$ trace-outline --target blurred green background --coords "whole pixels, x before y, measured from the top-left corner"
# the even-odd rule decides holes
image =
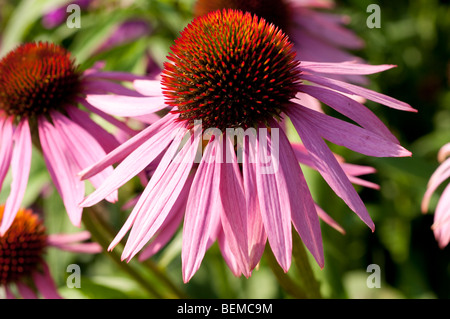
[[[357,187],[377,227],[374,233],[335,195],[317,173],[306,169],[307,179],[315,199],[347,232],[343,235],[326,225],[322,225],[325,254],[325,266],[322,271],[312,262],[315,275],[320,283],[323,296],[329,298],[450,298],[450,247],[439,249],[431,230],[434,209],[442,186],[433,198],[430,213],[421,214],[420,203],[429,178],[438,165],[436,157],[438,149],[450,140],[450,7],[447,1],[426,0],[406,1],[352,1],[337,1],[333,12],[345,14],[351,17],[350,28],[366,42],[365,48],[354,53],[372,64],[397,64],[397,68],[370,77],[370,88],[408,103],[420,112],[416,113],[401,112],[370,102],[366,103],[383,121],[401,141],[402,145],[413,153],[412,158],[369,158],[341,148],[332,149],[345,157],[348,162],[376,167],[377,173],[366,178],[382,186],[379,191]],[[94,9],[82,10],[81,29],[68,29],[65,23],[48,29],[44,26],[42,18],[44,14],[69,1],[22,0],[0,0],[0,53],[5,53],[21,42],[43,40],[62,44],[71,51],[83,68],[90,67],[96,60],[106,61],[106,69],[144,74],[148,66],[148,56],[161,68],[172,42],[191,19],[193,0],[99,1]],[[194,298],[292,298],[280,285],[264,259],[250,279],[235,278],[228,269],[216,244],[207,252],[199,271],[188,284],[181,283],[180,236],[176,236],[147,266],[131,261],[132,267],[156,286],[163,296],[172,296],[160,280],[163,273],[187,296]],[[70,298],[143,298],[154,297],[107,255],[85,256],[49,250],[48,257],[52,271],[63,296]],[[78,231],[69,222],[60,199],[52,188],[42,159],[37,154],[33,159],[32,172],[24,203],[43,213],[50,233]],[[144,21],[152,31],[134,40],[98,53],[99,44],[110,35],[119,24],[130,19]],[[65,284],[67,276],[66,268],[72,262],[82,266],[82,289],[68,289]],[[120,211],[120,205],[107,205],[105,218],[109,219],[114,230],[118,230],[129,212]],[[369,29],[366,24],[367,5],[377,3],[381,9],[381,28]],[[378,264],[381,270],[381,288],[368,289],[366,281],[370,273],[365,271],[370,264]],[[127,184],[121,191],[121,198],[126,199],[141,190],[138,181]],[[299,270],[293,265],[288,274],[295,281]],[[159,272],[147,272],[148,266],[157,268]]]

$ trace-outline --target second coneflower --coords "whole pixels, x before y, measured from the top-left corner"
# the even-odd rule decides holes
[[[391,65],[374,66],[351,63],[326,63],[298,62],[292,45],[281,30],[254,15],[233,10],[222,10],[195,19],[183,31],[173,46],[162,74],[162,81],[136,81],[136,87],[142,94],[162,94],[172,109],[170,113],[107,155],[104,159],[80,173],[83,178],[89,178],[115,162],[122,161],[100,187],[83,201],[82,206],[90,206],[110,195],[158,157],[163,156],[153,175],[125,224],[111,245],[111,250],[131,229],[122,257],[129,260],[154,238],[161,242],[183,220],[182,269],[184,282],[189,281],[199,267],[207,248],[217,239],[223,255],[234,274],[249,276],[260,259],[267,240],[280,266],[286,271],[290,268],[292,249],[291,224],[322,268],[324,263],[321,233],[316,208],[293,148],[279,122],[289,117],[302,140],[308,159],[340,198],[373,230],[374,225],[363,203],[337,159],[326,145],[324,139],[370,156],[409,156],[410,152],[404,149],[378,118],[364,106],[343,94],[357,95],[400,110],[415,111],[409,105],[376,92],[329,78],[325,74],[370,74],[390,69]],[[304,107],[298,93],[313,96],[354,121],[359,126]],[[94,104],[100,103],[103,97],[89,100]]]
[[[117,72],[103,72],[96,67],[85,71],[81,71],[67,50],[55,44],[38,42],[23,44],[0,59],[0,189],[4,181],[7,173],[11,169],[12,180],[0,229],[0,236],[5,233],[13,221],[26,190],[31,162],[33,144],[42,151],[49,173],[63,201],[71,221],[75,226],[80,226],[82,209],[78,205],[85,195],[85,183],[79,180],[76,175],[79,170],[99,160],[107,153],[119,145],[116,138],[90,118],[90,112],[94,113],[110,122],[128,135],[136,133],[112,115],[121,115],[122,109],[107,102],[103,108],[94,107],[87,102],[86,97],[91,94],[110,94],[108,99],[120,98],[121,94],[128,97],[140,94],[121,85],[119,81],[131,81],[140,77]],[[111,167],[89,181],[98,187],[108,174],[113,171]],[[114,202],[118,194],[112,193],[107,199]],[[163,108],[164,104],[161,98],[158,105]],[[83,104],[84,110],[78,107]]]

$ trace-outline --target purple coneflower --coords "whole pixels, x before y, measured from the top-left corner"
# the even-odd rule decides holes
[[[0,190],[10,167],[12,172],[12,181],[5,208],[4,217],[0,226],[0,236],[4,234],[12,223],[19,208],[26,189],[30,168],[33,144],[41,149],[50,175],[63,201],[70,219],[75,226],[80,226],[82,210],[79,205],[85,194],[85,183],[75,176],[78,171],[104,157],[106,153],[117,147],[119,143],[113,135],[91,119],[88,110],[109,121],[119,129],[126,131],[130,136],[136,133],[112,115],[121,115],[126,107],[117,108],[113,106],[100,109],[89,104],[86,100],[87,94],[114,93],[109,97],[121,99],[119,94],[131,96],[138,93],[121,85],[116,81],[131,81],[139,77],[117,72],[102,72],[97,67],[82,72],[71,57],[69,52],[59,46],[48,43],[28,43],[18,47],[0,60]],[[95,186],[99,186],[108,174],[113,171],[111,167],[89,181]],[[113,193],[108,196],[108,200],[114,202],[117,198],[117,193]],[[78,104],[83,104],[86,110],[79,109]]]
[[[326,74],[369,74],[391,69],[392,65],[375,66],[352,63],[299,62],[292,44],[281,30],[252,14],[231,10],[222,10],[194,19],[183,31],[172,47],[160,81],[136,81],[136,89],[156,99],[164,96],[172,111],[109,154],[103,160],[81,172],[82,178],[89,178],[115,162],[122,161],[102,184],[82,202],[82,206],[91,206],[115,191],[162,154],[160,162],[125,224],[111,244],[110,250],[131,230],[121,258],[129,260],[155,237],[162,243],[183,218],[182,272],[186,283],[198,269],[208,247],[217,240],[224,257],[234,274],[249,276],[260,259],[267,241],[281,267],[287,272],[291,262],[292,239],[291,224],[320,266],[324,265],[323,249],[318,214],[294,150],[279,122],[288,117],[297,131],[307,152],[307,158],[339,197],[373,230],[374,225],[364,205],[338,160],[323,139],[369,156],[411,156],[384,125],[368,108],[343,94],[358,95],[396,109],[415,112],[408,104],[376,92],[337,80],[328,78]],[[356,122],[359,126],[330,116],[303,106],[298,94],[311,95]],[[100,95],[90,99],[91,104],[100,105],[109,101],[109,97]],[[143,104],[129,104],[131,112]]]
[[[47,234],[45,227],[37,214],[30,210],[26,209],[19,209],[15,219],[11,226],[0,239],[0,288],[5,289],[7,298],[17,298],[11,289],[14,285],[20,297],[27,299],[33,299],[38,297],[37,292],[44,298],[55,299],[61,298],[57,290],[44,257],[45,253],[48,248],[53,247],[66,251],[81,253],[97,253],[101,252],[101,248],[97,243],[91,242],[83,242],[90,238],[90,233],[85,231],[72,234]],[[4,211],[4,205],[0,206],[0,220],[2,219]]]
[[[364,42],[354,32],[344,26],[350,22],[348,16],[325,12],[335,6],[334,1],[322,0],[197,0],[194,6],[194,16],[200,16],[221,9],[234,9],[252,13],[281,28],[284,33],[288,35],[297,52],[297,57],[303,61],[328,62],[359,61],[364,61],[350,52],[353,50],[360,49],[364,46]],[[367,83],[367,79],[361,75],[349,74],[342,74],[338,75],[331,75],[335,78],[362,84]]]
[[[449,244],[450,240],[450,183],[445,188],[439,200],[435,210],[434,221],[432,228],[436,239],[440,247],[443,248]],[[427,212],[432,195],[441,184],[450,178],[450,142],[441,148],[438,154],[438,160],[441,164],[432,175],[428,183],[427,189],[422,200],[422,212]]]

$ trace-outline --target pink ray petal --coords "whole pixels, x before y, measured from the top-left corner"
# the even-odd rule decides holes
[[[143,80],[148,79],[146,76],[136,75],[127,72],[109,71],[98,71],[90,69],[88,73],[85,72],[84,77],[86,79],[90,79],[94,80],[99,79],[104,79],[114,81],[119,81],[132,82],[135,80],[141,79]]]
[[[320,101],[308,94],[302,92],[298,92],[296,95],[296,99],[300,100],[301,104],[307,107],[316,111],[324,113],[323,112],[322,106],[320,102]],[[303,88],[303,86],[299,86],[302,88]]]
[[[282,192],[286,192],[291,205],[291,216],[293,225],[299,234],[304,244],[314,257],[321,268],[324,266],[324,260],[322,240],[319,220],[312,197],[302,171],[289,142],[283,131],[279,128],[280,134],[279,144],[280,154],[280,170],[282,170],[286,183],[286,189]],[[276,128],[278,124],[274,123],[272,126]]]
[[[69,233],[53,234],[49,234],[47,240],[48,245],[52,246],[57,247],[60,245],[70,244],[78,242],[87,240],[91,238],[91,235],[89,231],[82,231],[80,232],[75,233],[67,234]]]
[[[134,218],[133,226],[122,254],[122,259],[129,260],[142,249],[149,240],[158,232],[169,215],[177,210],[176,204],[178,198],[183,192],[188,185],[188,176],[194,162],[195,154],[199,144],[200,138],[200,131],[192,137],[190,143],[186,143],[178,154],[175,154],[185,134],[181,129],[178,134],[174,139],[171,145],[164,155],[161,161],[139,199],[131,214]],[[112,245],[121,237],[118,237],[110,244]],[[124,226],[121,235],[129,225]]]
[[[98,124],[92,120],[88,113],[76,107],[67,107],[66,111],[71,119],[80,126],[82,127],[93,136],[102,147],[106,153],[110,152],[119,146],[120,144],[116,137],[107,131]]]
[[[335,144],[344,146],[356,152],[375,157],[398,157],[411,156],[411,153],[398,144],[386,139],[379,135],[360,127],[324,114],[311,110],[296,103],[296,107],[291,107],[289,111],[289,115],[293,115],[297,118],[308,118],[309,121],[321,136]]]
[[[374,65],[352,62],[348,61],[344,62],[334,62],[329,63],[323,62],[316,62],[302,61],[300,67],[303,70],[312,72],[316,73],[335,74],[344,74],[365,75],[377,73],[385,71],[390,69],[396,67],[396,65]]]
[[[373,101],[395,109],[412,112],[417,112],[417,110],[413,108],[408,104],[404,102],[400,101],[388,96],[368,89],[334,79],[322,77],[322,76],[303,73],[302,76],[303,79],[332,89],[343,93],[355,95],[363,97]]]
[[[167,131],[167,127],[173,127],[174,131],[176,128],[172,126],[176,118],[174,114],[169,113],[157,122],[141,131],[141,132],[131,138],[109,153],[101,160],[91,166],[86,168],[78,174],[82,180],[89,178],[105,169],[107,167],[123,160],[135,150],[149,140],[156,137],[158,132],[162,130]]]
[[[179,228],[186,208],[187,198],[193,178],[189,177],[182,189],[174,206],[171,212],[161,226],[158,232],[147,247],[145,247],[139,255],[139,261],[145,260],[151,257],[162,249],[166,244],[174,235]]]
[[[345,234],[345,230],[330,216],[318,205],[316,203],[316,210],[319,217],[322,220],[330,226],[339,232],[344,235]]]
[[[342,198],[347,205],[374,231],[374,224],[370,217],[364,204],[337,161],[335,157],[329,149],[316,130],[317,128],[321,133],[321,128],[316,126],[316,121],[307,116],[303,116],[298,110],[292,109],[289,115],[295,127],[315,164],[317,169],[328,184],[338,196]]]
[[[32,145],[30,129],[27,119],[22,119],[18,125],[14,133],[14,148],[11,159],[12,179],[10,193],[6,202],[0,228],[0,236],[4,235],[11,225],[19,209],[26,190],[31,165],[32,151]]]
[[[78,102],[83,105],[87,109],[94,114],[98,115],[100,117],[110,123],[119,130],[118,134],[123,134],[127,136],[132,136],[136,135],[137,131],[129,127],[126,123],[111,115],[106,113],[95,107],[89,103],[84,99],[78,99],[77,103]]]
[[[220,212],[217,207],[219,201],[219,191],[220,177],[218,174],[220,171],[220,159],[222,152],[219,139],[215,139],[207,144],[201,161],[195,175],[192,185],[187,204],[183,228],[182,261],[182,268],[183,280],[186,284],[199,268],[202,260],[206,251],[212,229],[212,215]],[[215,161],[210,160],[215,158]]]
[[[422,200],[421,207],[422,212],[427,212],[430,200],[432,195],[435,191],[446,179],[450,178],[450,159],[443,162],[435,171],[432,175],[428,183],[427,188]]]
[[[131,97],[119,95],[92,95],[87,95],[86,99],[90,104],[104,112],[111,115],[129,117],[140,116],[159,111],[167,107],[163,96],[151,97]]]
[[[78,167],[74,173],[75,174],[83,168],[93,164],[103,158],[106,154],[102,147],[95,138],[76,123],[71,120],[67,117],[58,112],[52,112],[51,115],[55,128],[59,133],[64,142],[66,149],[73,158]],[[89,179],[94,187],[99,187],[114,170],[111,166],[104,169],[103,171]],[[107,200],[111,202],[116,202],[118,199],[118,192],[115,191],[107,197]]]
[[[33,290],[23,283],[19,282],[18,284],[17,282],[17,288],[20,295],[25,299],[38,299],[37,295],[32,291]]]
[[[12,123],[12,119],[8,117],[4,118],[5,117],[0,117],[0,137],[1,141],[0,146],[0,190],[1,190],[4,180],[8,172],[10,167],[13,150],[13,144],[14,128]]]
[[[83,93],[87,95],[101,95],[111,93],[119,95],[135,97],[143,97],[143,95],[139,93],[120,84],[109,81],[105,81],[96,79],[98,80],[92,81],[84,81]]]
[[[244,276],[249,277],[251,273],[248,251],[249,253],[247,227],[247,214],[246,197],[244,193],[243,183],[236,156],[233,144],[229,137],[224,136],[224,151],[229,155],[226,161],[220,165],[220,184],[219,189],[221,202],[223,207],[221,217],[222,225],[226,240],[229,248],[233,254]]]
[[[301,85],[301,90],[306,93],[314,97],[328,105],[337,111],[351,119],[363,127],[388,139],[395,143],[399,143],[395,137],[378,117],[366,107],[352,99],[336,92],[323,88],[305,85]]]
[[[227,265],[233,274],[234,276],[238,277],[241,275],[241,271],[235,256],[229,246],[229,243],[226,238],[223,229],[220,229],[219,233],[217,237],[218,242],[221,253]]]
[[[16,299],[16,296],[12,293],[11,289],[7,286],[5,286],[6,299]]]
[[[32,276],[35,284],[38,290],[42,296],[46,299],[62,299],[58,292],[55,284],[51,276],[50,271],[47,264],[45,262],[42,264],[44,272],[43,274],[36,272],[34,272]]]
[[[248,242],[250,265],[250,269],[253,270],[259,262],[263,254],[267,239],[267,235],[264,229],[264,225],[262,220],[258,197],[256,177],[256,145],[254,141],[252,142],[249,137],[244,137],[243,146],[243,161],[242,165],[244,189],[247,208],[247,224]]]
[[[162,83],[158,80],[135,80],[133,83],[135,90],[143,95],[150,96],[162,96],[163,94],[161,84]]]
[[[75,174],[78,168],[72,156],[70,156],[64,141],[59,132],[45,117],[40,117],[38,121],[39,136],[42,148],[44,158],[47,168],[55,186],[62,199],[70,219],[74,226],[80,227],[81,223],[82,208],[77,205],[83,198],[85,190],[84,182],[80,181]]]
[[[287,185],[286,176],[283,175],[284,171],[279,168],[279,160],[275,154],[266,154],[269,149],[275,153],[280,151],[277,144],[272,147],[271,136],[265,136],[266,141],[259,139],[256,149],[256,178],[261,215],[268,238],[269,243],[276,259],[286,273],[290,267],[292,250],[291,215],[291,206],[287,189]],[[275,173],[268,173],[265,169],[264,163],[268,162],[268,159],[275,169]],[[263,141],[265,146],[260,146]]]
[[[85,243],[61,244],[58,248],[65,251],[74,253],[95,254],[101,253],[103,250],[102,246],[95,242],[87,242]]]
[[[115,191],[140,172],[150,164],[167,146],[174,139],[174,133],[182,124],[173,121],[169,123],[162,129],[155,133],[152,137],[145,141],[127,156],[103,182],[97,189],[86,198],[83,201],[80,205],[83,206],[91,206],[97,203]],[[139,138],[137,142],[142,142]],[[129,147],[131,143],[126,144]]]
[[[450,184],[448,184],[444,190],[438,203],[436,209],[433,227],[433,231],[436,239],[438,241],[439,247],[443,249],[445,247],[449,244],[450,240]]]
[[[294,19],[299,27],[303,28],[312,34],[326,41],[338,46],[350,49],[358,49],[364,47],[364,42],[351,31],[343,27],[329,19],[312,10],[305,8],[301,8]]]
[[[448,143],[441,147],[438,153],[438,160],[439,162],[443,162],[446,158],[446,157],[450,156],[450,143]]]

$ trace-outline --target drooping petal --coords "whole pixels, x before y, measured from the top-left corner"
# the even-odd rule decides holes
[[[22,297],[24,299],[38,299],[37,295],[32,291],[32,289],[23,283],[22,282],[18,282],[20,283],[17,283],[17,288],[19,293]]]
[[[14,148],[11,159],[12,180],[10,189],[10,193],[5,204],[4,212],[0,228],[0,236],[4,235],[11,225],[19,209],[26,190],[31,165],[32,151],[32,143],[29,125],[27,119],[22,119],[18,125],[14,133]]]
[[[289,116],[296,118],[307,118],[309,122],[313,124],[313,126],[320,136],[330,141],[335,144],[344,146],[356,152],[370,156],[381,157],[394,157],[411,156],[411,153],[398,144],[392,141],[361,127],[352,124],[335,118],[325,114],[311,110],[298,104],[289,109]]]
[[[340,47],[351,49],[358,49],[364,47],[364,41],[358,37],[351,31],[343,27],[328,16],[317,11],[311,10],[304,6],[304,7],[298,9],[298,11],[294,20],[300,28],[302,28],[328,42]]]
[[[435,237],[439,243],[439,247],[443,249],[445,247],[449,244],[450,240],[450,184],[448,184],[444,190],[438,202],[436,209],[434,220],[433,229]]]
[[[67,117],[58,112],[52,112],[51,115],[55,128],[59,133],[64,143],[66,150],[73,158],[78,167],[73,173],[74,175],[83,168],[90,166],[103,158],[106,154],[102,147],[95,138],[76,123],[71,120]],[[94,187],[99,187],[113,171],[112,165],[104,169],[103,171],[89,179],[92,183]],[[106,199],[111,202],[116,202],[118,199],[118,193],[115,191],[109,195]]]
[[[164,101],[164,96],[152,97],[133,97],[118,95],[92,95],[87,95],[86,100],[95,107],[108,114],[117,116],[128,117],[140,116],[159,111],[167,107]]]
[[[443,162],[444,161],[446,157],[450,156],[450,143],[448,143],[441,147],[438,153],[438,160],[439,162]]]
[[[142,142],[141,138],[133,140],[134,141],[126,144],[125,149],[127,149],[134,144],[133,142],[142,143],[133,151],[125,158],[94,192],[84,199],[80,206],[92,206],[108,196],[119,188],[149,165],[167,146],[175,138],[174,133],[183,125],[179,123],[173,122],[167,122],[164,128],[154,133],[149,139]],[[107,160],[115,159],[115,156],[110,156],[102,161],[103,163],[108,162]],[[114,155],[124,156],[118,150]],[[103,167],[97,163],[97,167]]]
[[[188,200],[183,228],[182,263],[183,282],[188,282],[199,268],[207,248],[214,218],[212,218],[212,214],[216,214],[221,211],[215,208],[220,204],[219,196],[220,172],[220,164],[222,151],[219,139],[215,139],[208,143],[204,151],[203,157],[195,174]]]
[[[218,237],[217,239],[222,256],[234,276],[239,277],[241,274],[241,266],[240,268],[238,262],[236,259],[229,246],[229,243],[226,238],[223,229],[221,228],[219,232]]]
[[[320,62],[315,62],[301,61],[301,69],[310,71],[315,73],[338,74],[354,74],[365,75],[377,73],[396,67],[395,65],[372,65],[360,63],[353,62],[336,62],[332,63]]]
[[[261,215],[258,196],[256,177],[256,143],[249,137],[244,137],[243,146],[243,158],[242,165],[244,189],[247,209],[247,227],[250,270],[254,269],[259,262],[264,252],[267,237]]]
[[[195,132],[194,136],[190,136],[190,141],[184,145],[180,152],[176,153],[184,136],[187,131],[180,131],[165,154],[133,210],[132,215],[136,215],[133,227],[128,238],[128,239],[121,258],[129,260],[143,248],[160,229],[169,216],[178,210],[176,204],[187,184],[189,174],[193,165],[196,151],[197,151],[200,139],[200,132]]]
[[[87,240],[91,238],[91,235],[89,231],[83,231],[69,234],[67,233],[53,234],[49,234],[47,240],[47,244],[51,246],[58,247],[60,246],[58,245],[65,245],[83,241]]]
[[[430,179],[427,186],[427,189],[422,200],[421,206],[421,210],[425,213],[428,209],[429,203],[432,195],[435,191],[446,179],[450,178],[450,159],[445,161],[435,170]]]
[[[407,103],[406,103],[380,93],[361,87],[330,78],[326,78],[318,75],[306,74],[302,74],[302,78],[317,84],[348,94],[360,96],[392,108],[405,111],[414,112],[418,112]]]
[[[161,83],[159,80],[137,80],[133,82],[133,85],[136,91],[144,95],[149,96],[161,96],[163,95]]]
[[[169,113],[163,118],[162,118],[157,122],[143,130],[139,133],[134,136],[106,155],[103,159],[96,163],[86,168],[78,174],[81,179],[86,179],[100,172],[110,165],[114,164],[123,160],[135,150],[143,144],[156,136],[158,131],[167,130],[167,126],[172,127],[175,119],[174,115]],[[175,126],[173,129],[176,130]]]
[[[14,128],[12,123],[12,119],[7,117],[0,117],[0,142],[1,140],[0,147],[0,190],[1,190],[5,178],[8,172],[10,167],[13,150],[13,144]]]
[[[290,267],[292,250],[291,215],[291,207],[287,186],[286,178],[282,169],[280,169],[280,162],[279,145],[273,144],[269,135],[259,133],[259,138],[256,145],[256,179],[260,209],[263,222],[268,238],[269,243],[276,259],[286,273]],[[270,154],[267,153],[270,148]]]
[[[35,286],[36,284],[37,289],[40,293],[45,299],[62,299],[58,292],[55,284],[51,276],[50,271],[48,265],[44,262],[42,266],[44,273],[34,272],[32,276]]]
[[[107,154],[112,151],[120,145],[120,144],[116,137],[107,131],[98,124],[92,120],[88,113],[76,107],[67,107],[66,111],[71,119],[80,126],[82,127],[94,137],[102,147]]]
[[[318,205],[316,203],[316,210],[319,217],[322,220],[330,226],[342,234],[345,234],[345,230],[330,216]]]
[[[395,143],[399,143],[395,137],[378,117],[365,106],[348,97],[331,90],[319,87],[308,85],[302,85],[300,89],[304,92],[314,97],[328,105],[337,111],[351,119],[363,127],[388,139]]]
[[[85,190],[84,182],[80,181],[75,174],[77,173],[78,167],[73,158],[69,153],[63,139],[60,135],[60,133],[46,118],[40,117],[38,120],[38,128],[40,141],[42,148],[43,155],[47,168],[55,186],[62,199],[72,224],[79,227],[81,223],[82,208],[77,205],[83,198]]]
[[[251,273],[249,262],[249,255],[247,227],[248,224],[246,198],[244,191],[242,177],[238,167],[237,160],[233,144],[229,136],[224,136],[224,152],[227,154],[226,159],[220,166],[220,185],[219,187],[220,197],[223,208],[221,216],[222,225],[228,247],[234,255],[237,262],[244,276],[249,277]]]
[[[119,95],[135,97],[142,97],[143,95],[138,92],[128,88],[118,83],[110,82],[112,81],[98,80],[93,81],[84,81],[83,93],[87,95],[102,95],[106,94],[111,93]]]
[[[280,171],[282,171],[286,182],[286,189],[282,192],[286,192],[291,205],[291,216],[293,224],[305,245],[314,257],[321,268],[324,266],[324,260],[322,240],[319,220],[312,197],[302,171],[288,140],[286,136],[279,127],[279,132],[280,166]],[[274,124],[272,130],[278,126]]]
[[[374,225],[363,202],[350,182],[334,156],[320,136],[316,130],[321,130],[321,127],[317,128],[315,120],[303,115],[296,110],[292,110],[289,115],[295,127],[315,164],[317,169],[328,184],[338,196],[342,198],[347,205],[374,231]]]

